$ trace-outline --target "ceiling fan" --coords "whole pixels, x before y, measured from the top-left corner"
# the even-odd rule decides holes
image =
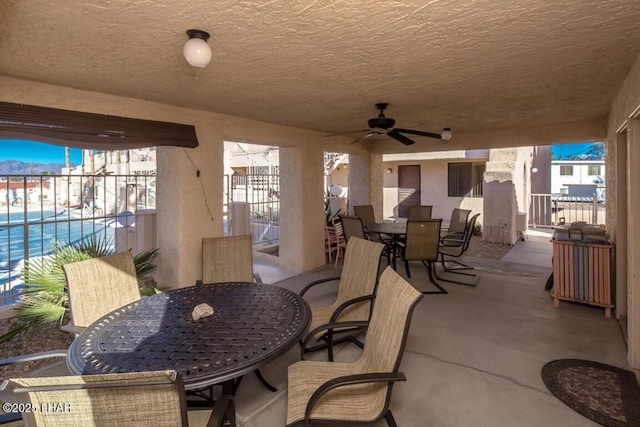
[[[450,140],[452,136],[451,128],[444,128],[441,133],[436,133],[395,127],[395,120],[385,116],[384,111],[388,107],[389,103],[377,103],[376,107],[379,111],[378,117],[368,119],[368,125],[369,129],[365,129],[357,132],[366,132],[366,134],[355,139],[352,143],[356,143],[373,135],[386,135],[406,145],[414,144],[415,142],[404,134],[416,135],[445,140]],[[336,135],[327,135],[331,137]]]

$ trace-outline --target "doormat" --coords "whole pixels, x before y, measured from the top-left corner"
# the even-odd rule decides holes
[[[640,388],[633,372],[609,365],[586,360],[574,359],[559,359],[547,363],[542,369],[541,373],[543,382],[552,394],[578,413],[606,427],[625,427],[640,426]]]

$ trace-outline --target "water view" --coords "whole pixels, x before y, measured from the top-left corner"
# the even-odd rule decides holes
[[[114,240],[115,230],[115,218],[97,218],[89,217],[87,212],[77,208],[69,208],[58,206],[45,207],[41,210],[35,210],[34,206],[29,206],[25,215],[24,208],[11,207],[9,211],[0,214],[0,285],[5,285],[5,292],[11,292],[11,289],[21,285],[20,272],[25,258],[35,258],[50,255],[55,241],[73,243],[92,236]]]

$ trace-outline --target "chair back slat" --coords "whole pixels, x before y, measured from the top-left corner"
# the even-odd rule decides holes
[[[437,260],[438,254],[440,237],[441,219],[434,219],[423,221],[407,221],[406,245],[404,255],[405,260],[420,260],[433,261]]]
[[[81,327],[86,327],[101,317],[118,308],[140,299],[140,292],[136,274],[136,270],[133,257],[129,251],[124,251],[115,254],[62,265],[66,280],[68,291],[72,324]]]
[[[414,205],[409,207],[409,214],[408,221],[415,221],[430,220],[432,216],[432,210],[433,206],[429,205]]]
[[[376,223],[375,214],[374,209],[372,205],[359,205],[354,207],[354,212],[356,216],[360,218],[364,227]]]
[[[376,299],[368,330],[365,344],[362,356],[358,361],[363,372],[397,372],[402,358],[406,342],[411,318],[414,308],[423,295],[394,271],[391,267],[387,267],[380,277]]]
[[[360,218],[356,216],[340,216],[340,219],[345,238],[347,242],[353,237],[364,239],[365,238],[364,231],[364,227],[362,222]]]
[[[54,427],[83,426],[96,426],[117,427],[131,425],[142,427],[171,426],[188,426],[186,400],[182,381],[175,371],[156,371],[119,374],[25,378],[12,379],[4,382],[2,386],[7,393],[13,393],[13,401],[28,402],[36,406],[39,410],[22,414],[27,426],[44,425]]]
[[[233,282],[233,281],[244,282],[254,282],[253,271],[252,246],[251,235],[241,235],[237,236],[215,237],[202,239],[202,279],[204,283]]]

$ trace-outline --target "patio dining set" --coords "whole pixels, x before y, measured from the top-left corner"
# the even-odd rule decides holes
[[[251,235],[203,239],[203,277],[193,285],[148,296],[140,297],[133,259],[130,251],[63,265],[68,291],[71,322],[62,328],[76,335],[69,349],[17,356],[0,361],[0,365],[53,357],[65,358],[69,375],[25,377],[6,379],[0,385],[0,399],[4,404],[0,422],[20,422],[28,426],[47,425],[156,426],[183,425],[236,426],[235,398],[245,375],[253,372],[268,389],[276,391],[259,370],[299,344],[301,360],[288,366],[288,381],[286,426],[311,425],[316,422],[369,422],[384,418],[389,426],[397,425],[389,407],[393,383],[407,379],[399,370],[413,310],[423,295],[388,266],[380,275],[381,256],[390,248],[387,242],[350,236],[343,255],[344,261],[340,276],[310,283],[299,294],[279,286],[263,283],[253,271]],[[338,292],[334,304],[311,308],[304,298],[308,291],[338,280]],[[335,344],[351,341],[363,349],[355,363],[334,362]],[[305,360],[305,354],[326,350],[326,360]],[[412,233],[408,227],[405,243],[409,248]]]
[[[397,259],[404,261],[407,278],[411,278],[409,261],[420,261],[426,266],[430,282],[436,287],[438,291],[426,291],[423,293],[448,293],[437,281],[442,281],[471,286],[477,286],[480,277],[471,272],[472,268],[457,260],[467,251],[474,232],[479,214],[471,215],[471,210],[456,208],[452,210],[448,227],[442,227],[442,219],[432,219],[432,205],[416,205],[410,207],[408,218],[397,221],[376,222],[373,205],[354,206],[354,215],[338,215],[333,220],[333,225],[326,228],[325,249],[330,261],[335,252],[336,265],[348,240],[353,237],[357,237],[379,242],[386,245],[382,255],[387,258],[387,263],[397,270]],[[435,267],[439,261],[443,272],[466,276],[467,280],[457,280],[448,274],[444,278],[438,275]]]

